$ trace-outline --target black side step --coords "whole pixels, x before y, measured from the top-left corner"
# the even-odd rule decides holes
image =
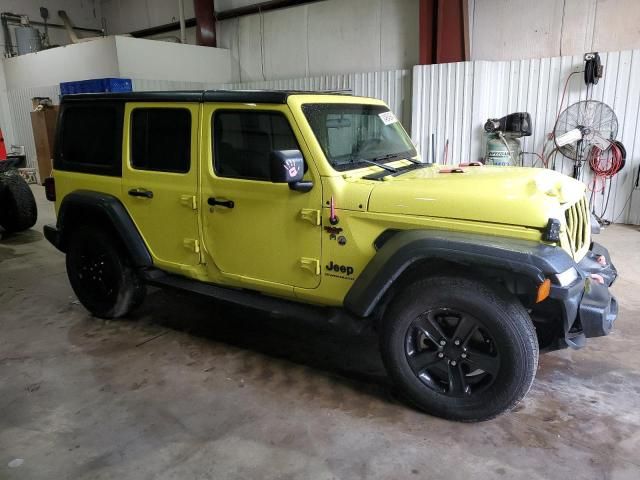
[[[348,330],[352,333],[360,333],[363,329],[367,322],[352,316],[342,309],[338,308],[308,305],[265,295],[255,291],[229,288],[194,280],[184,277],[167,273],[156,269],[146,269],[141,272],[144,280],[147,284],[187,291],[235,304],[260,310],[276,315],[297,318],[314,323],[343,330]]]

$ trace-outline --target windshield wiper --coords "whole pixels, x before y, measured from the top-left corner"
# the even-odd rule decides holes
[[[429,166],[429,164],[424,163],[409,157],[410,152],[402,152],[398,153],[393,153],[384,155],[370,159],[360,158],[353,158],[352,163],[365,163],[380,167],[388,173],[382,173],[369,175],[363,178],[374,178],[378,179],[390,174],[399,174],[405,171]],[[412,166],[407,165],[403,167],[396,168],[380,162],[391,160],[392,159],[407,160],[413,164]]]
[[[399,171],[395,168],[378,162],[381,160],[385,159],[385,157],[380,157],[382,158],[376,158],[371,160],[362,158],[359,158],[354,161],[354,163],[365,163],[373,165],[381,168],[392,173],[395,173]]]
[[[373,158],[372,161],[378,161],[389,160],[393,158],[397,158],[399,160],[406,160],[416,165],[428,165],[424,163],[414,159],[409,156],[411,152],[402,152],[400,153],[389,154],[378,157]]]
[[[412,165],[405,165],[401,167],[395,169],[395,172],[380,172],[371,174],[364,177],[364,179],[373,180],[380,180],[385,177],[390,175],[394,176],[398,176],[411,171],[419,169],[433,166],[433,164],[426,163],[407,157],[403,157],[403,154],[390,154],[380,158],[384,158],[388,159],[394,157],[398,157],[399,159],[408,160]],[[379,158],[376,158],[373,160],[379,160]]]

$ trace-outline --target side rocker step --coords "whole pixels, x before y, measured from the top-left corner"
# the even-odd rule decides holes
[[[347,330],[353,333],[361,333],[366,323],[363,319],[352,316],[342,309],[338,308],[308,305],[274,297],[267,296],[255,291],[229,288],[194,280],[176,275],[167,273],[157,269],[147,269],[142,271],[142,277],[147,284],[156,286],[173,288],[178,290],[187,291],[235,304],[268,312],[277,316],[284,316],[298,318],[316,324],[341,330]]]

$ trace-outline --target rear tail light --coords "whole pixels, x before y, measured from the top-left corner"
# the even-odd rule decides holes
[[[45,189],[45,193],[47,200],[51,201],[55,201],[56,199],[55,185],[55,181],[53,177],[48,177],[44,180],[43,184]]]

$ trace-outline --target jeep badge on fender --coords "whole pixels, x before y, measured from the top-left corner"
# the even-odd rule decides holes
[[[325,266],[326,270],[344,274],[347,276],[352,276],[354,272],[354,268],[350,266],[340,265],[336,264],[332,261],[331,260],[329,264]]]
[[[68,279],[79,301],[97,318],[129,317],[145,299],[146,285],[174,287],[330,325],[355,325],[361,331],[377,331],[382,360],[398,391],[408,402],[434,415],[461,421],[487,420],[515,407],[533,384],[540,351],[583,347],[587,338],[608,335],[619,308],[609,289],[618,274],[605,247],[593,241],[584,184],[549,169],[478,166],[461,157],[462,165],[424,164],[398,119],[381,100],[331,93],[272,91],[179,91],[63,95],[61,101],[53,173],[47,189],[55,192],[57,224],[44,226],[45,237],[65,254]]]

